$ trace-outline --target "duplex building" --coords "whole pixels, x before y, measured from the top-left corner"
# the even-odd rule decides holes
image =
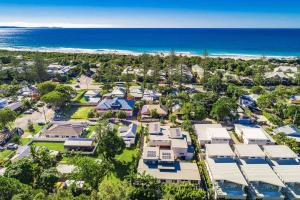
[[[153,134],[149,134],[148,142],[144,145],[151,147],[159,147],[160,149],[171,150],[175,153],[174,154],[175,158],[178,158],[187,160],[191,160],[193,158],[194,148],[193,150],[191,139],[189,133],[181,130],[180,128],[171,128],[167,126],[163,126],[165,127],[155,127],[156,129],[160,129],[159,133],[158,131]],[[151,127],[150,132],[153,133],[152,129]]]
[[[241,172],[236,162],[234,153],[228,144],[206,144],[206,163],[208,170],[211,181],[212,180],[214,191],[214,195],[215,199],[246,199],[247,196],[245,192],[245,189],[248,185]]]
[[[300,199],[300,167],[297,155],[288,147],[283,145],[266,145],[268,146],[263,146],[263,149],[266,155],[267,155],[267,159],[269,162],[274,171],[285,185],[287,187],[283,190],[286,195],[287,199]]]
[[[284,199],[284,196],[281,191],[286,186],[282,182],[277,176],[267,162],[266,162],[264,153],[258,145],[254,144],[250,145],[244,144],[234,145],[235,152],[238,157],[239,166],[248,183],[248,191],[250,199],[268,199],[277,200]]]
[[[198,142],[199,140],[200,145],[211,144],[221,144],[226,143],[224,144],[229,144],[233,141],[232,140],[226,128],[223,128],[221,124],[196,124],[195,123],[194,128],[198,137]]]
[[[249,125],[235,124],[235,131],[236,133],[243,142],[245,144],[251,144],[264,145],[275,144],[275,142],[271,136],[267,133],[260,127],[256,125]]]
[[[196,163],[187,162],[183,162],[175,159],[174,153],[172,150],[162,149],[158,147],[144,147],[142,157],[139,162],[138,169],[138,173],[145,173],[150,175],[158,179],[164,183],[171,183],[190,182],[200,186],[200,174]]]

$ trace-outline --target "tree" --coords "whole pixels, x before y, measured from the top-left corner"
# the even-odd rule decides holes
[[[23,159],[19,161],[17,161],[17,162],[10,165],[9,165],[4,174],[4,176],[10,178],[14,178],[18,180],[22,183],[27,184],[32,184],[34,180],[34,171],[33,162],[28,159]]]
[[[124,200],[128,199],[128,191],[130,191],[131,186],[128,185],[125,181],[121,181],[119,180],[113,181],[106,179],[104,180],[103,180],[99,186],[98,192],[98,196],[99,200],[118,200],[122,199]]]
[[[171,114],[170,116],[169,114],[169,121],[174,124],[176,124],[177,116],[175,114]]]
[[[123,119],[126,118],[126,112],[124,111],[119,111],[116,113],[116,117],[119,119]]]
[[[116,130],[112,130],[110,129],[102,136],[98,143],[98,152],[103,155],[105,159],[111,160],[117,155],[122,153],[125,147],[125,144],[122,138],[117,135]],[[96,132],[97,135],[100,133]]]
[[[260,86],[254,86],[251,88],[251,92],[255,94],[263,94],[264,93],[264,89]]]
[[[197,103],[194,107],[194,119],[198,120],[202,120],[206,118],[207,116],[206,110],[204,106],[202,105],[197,105]]]
[[[149,175],[147,175],[144,173],[142,174],[136,174],[129,177],[129,180],[133,188],[129,195],[129,198],[132,199],[155,200],[160,199],[161,197],[161,185],[159,181],[155,178]]]
[[[73,93],[74,95],[75,91],[72,87],[65,85],[59,84],[61,85],[57,85],[55,89],[55,91],[59,92],[65,95],[66,98],[67,96],[67,98],[68,103],[71,99]]]
[[[46,169],[42,172],[40,176],[39,175],[36,181],[36,186],[39,188],[46,190],[48,192],[52,192],[54,188],[56,182],[59,180],[60,176],[56,168],[51,167],[53,168]]]
[[[63,93],[57,91],[53,91],[49,93],[42,96],[41,100],[48,104],[49,105],[56,107],[56,108],[65,106],[66,104],[69,100],[67,96]]]
[[[205,87],[210,90],[212,90],[212,91],[217,93],[221,92],[222,88],[223,90],[223,84],[224,86],[222,79],[218,74],[216,74],[212,75],[212,76],[208,78],[207,82],[205,83]]]
[[[236,108],[237,110],[237,105],[234,100],[228,97],[221,97],[218,101],[213,104],[212,110],[210,114],[211,114],[211,116],[219,121],[223,121],[226,119],[230,119],[230,120],[235,118]]]
[[[206,194],[204,190],[200,189],[194,185],[190,183],[184,183],[176,184],[171,183],[163,185],[163,199],[174,200],[202,200],[206,199]]]
[[[29,120],[27,127],[27,128],[31,134],[34,134],[35,132],[34,126],[32,122],[30,121]]]
[[[57,83],[51,81],[47,81],[45,82],[44,82],[37,84],[37,88],[42,95],[46,94],[50,92],[54,91],[57,85]]]
[[[264,109],[269,108],[273,108],[273,107],[276,102],[276,97],[275,95],[271,93],[266,93],[268,94],[264,94],[260,96],[257,100],[258,107],[264,110]]]
[[[79,158],[75,159],[75,164],[77,167],[75,171],[76,172],[73,172],[71,176],[76,180],[84,181],[88,184],[94,189],[97,189],[99,184],[101,183],[105,176],[106,176],[111,172],[112,166],[110,163],[104,160],[95,160],[88,157],[77,157]]]
[[[12,122],[16,119],[16,113],[8,108],[3,108],[5,109],[0,109],[0,130],[1,130],[6,127]]]
[[[32,188],[29,186],[25,184],[23,184],[19,181],[13,178],[6,177],[2,176],[0,176],[0,199],[3,200],[9,200],[14,199],[12,198],[16,195],[23,198],[20,199],[31,199],[32,192]]]
[[[241,96],[242,95],[247,94],[247,92],[239,87],[233,84],[229,84],[227,88],[227,95],[230,97],[237,98]]]
[[[45,63],[42,57],[41,56],[37,56],[35,59],[34,63],[35,63],[33,67],[33,70],[37,76],[37,78],[36,78],[38,82],[44,81],[48,79],[48,74],[46,68]]]

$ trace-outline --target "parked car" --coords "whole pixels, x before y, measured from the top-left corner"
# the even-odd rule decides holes
[[[0,151],[3,151],[5,148],[1,146],[0,147]]]
[[[32,109],[30,109],[26,111],[25,110],[24,114],[31,114],[35,111]]]
[[[7,146],[7,149],[12,150],[14,150],[18,149],[18,145],[13,143],[9,143]]]
[[[80,85],[75,85],[75,88],[80,88]]]

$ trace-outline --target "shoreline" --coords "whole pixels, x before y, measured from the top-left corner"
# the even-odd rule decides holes
[[[138,52],[129,50],[107,49],[96,49],[74,48],[62,48],[64,47],[58,48],[35,47],[30,48],[28,47],[18,47],[20,48],[12,47],[0,47],[0,50],[3,50],[15,52],[17,51],[26,52],[59,53],[64,53],[87,54],[109,54],[122,55],[139,56],[143,54],[144,53],[146,53],[150,55],[159,55],[164,57],[168,55],[170,53],[166,51],[148,52]],[[247,54],[237,54],[223,53],[225,54],[219,53],[213,53],[208,55],[208,57],[213,58],[224,58],[248,60],[255,59],[260,59],[264,57],[266,59],[294,59],[298,57],[299,56],[287,56],[271,55],[267,55],[261,56],[263,55]],[[203,57],[203,55],[201,54],[194,53],[185,51],[183,52],[178,51],[174,53],[178,56],[197,57]]]

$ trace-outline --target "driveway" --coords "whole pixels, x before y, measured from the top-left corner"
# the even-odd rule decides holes
[[[100,85],[96,83],[93,83],[93,79],[87,76],[83,75],[79,78],[79,82],[75,84],[73,84],[70,86],[77,90],[83,89],[92,90],[98,90],[100,89]],[[81,86],[78,88],[74,87],[77,85]]]
[[[30,120],[32,123],[45,122],[44,112],[42,107],[37,110],[39,111],[36,111],[31,114],[23,114],[23,116],[15,120],[15,126],[23,129],[24,131],[27,127]],[[47,122],[52,120],[54,115],[54,111],[51,109],[47,109],[49,108],[45,107],[45,114]]]

